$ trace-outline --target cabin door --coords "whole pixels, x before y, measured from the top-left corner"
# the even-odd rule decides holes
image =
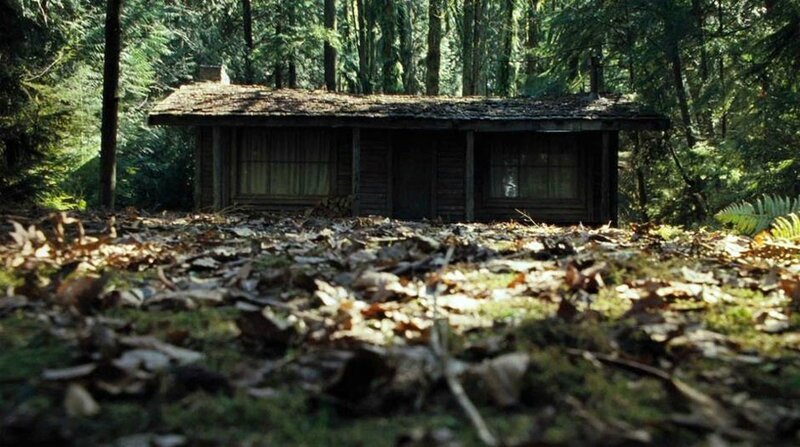
[[[392,153],[392,217],[403,219],[414,220],[431,217],[432,165],[432,152],[430,148],[430,140],[422,136],[415,136],[395,137]]]

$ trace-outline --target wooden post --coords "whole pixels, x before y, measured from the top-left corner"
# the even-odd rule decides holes
[[[222,136],[222,130],[220,126],[214,126],[212,129],[212,144],[213,166],[213,208],[217,211],[223,208],[223,165]]]
[[[465,215],[467,221],[473,221],[475,217],[474,214],[474,188],[475,184],[474,173],[474,131],[471,130],[466,133],[466,157],[465,188],[466,203],[465,206]]]
[[[601,223],[606,224],[611,220],[611,180],[610,176],[611,158],[611,149],[610,132],[602,132],[601,165],[601,190],[600,213],[600,217]]]
[[[201,127],[196,127],[195,134],[194,164],[194,209],[198,211],[202,208],[202,186],[201,182],[202,170],[202,153],[201,146],[202,148],[203,128]]]
[[[610,136],[610,191],[610,218],[612,225],[617,226],[618,222],[619,182],[619,132],[615,131]]]
[[[360,211],[360,162],[361,142],[360,144],[361,135],[360,128],[353,128],[352,137],[352,213],[354,217],[359,215]]]

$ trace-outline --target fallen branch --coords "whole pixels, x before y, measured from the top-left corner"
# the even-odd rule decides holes
[[[440,360],[442,370],[449,388],[454,397],[472,424],[482,442],[488,446],[498,446],[499,442],[489,428],[478,410],[469,398],[455,372],[450,366],[450,356],[443,341],[442,326],[439,315],[438,297],[439,293],[438,287],[441,276],[449,264],[455,248],[450,246],[435,281],[431,284],[432,290],[434,313],[434,322],[431,339],[431,348]]]

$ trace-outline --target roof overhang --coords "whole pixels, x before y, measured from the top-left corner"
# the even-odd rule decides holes
[[[179,115],[161,114],[151,114],[148,118],[148,125],[179,126],[269,127],[311,127],[348,128],[352,127],[384,129],[453,130],[470,130],[483,132],[548,131],[559,132],[636,130],[643,131],[661,131],[670,129],[670,120],[666,118],[655,118],[651,117],[601,118],[594,119],[569,117],[553,117],[545,119],[504,119],[470,120],[419,119],[409,118],[377,117],[364,118],[342,117],[274,116],[228,115],[220,116],[183,114]]]

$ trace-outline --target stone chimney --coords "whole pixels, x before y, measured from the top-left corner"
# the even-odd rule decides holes
[[[230,80],[228,76],[224,65],[216,66],[206,65],[202,65],[198,67],[196,79],[197,82],[214,82],[227,85],[230,84]]]

